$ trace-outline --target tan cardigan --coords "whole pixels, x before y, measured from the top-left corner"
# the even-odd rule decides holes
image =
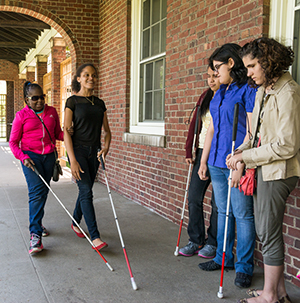
[[[252,130],[253,138],[237,148],[243,151],[242,156],[247,168],[254,168],[258,166],[262,166],[262,175],[264,181],[269,181],[281,179],[286,179],[293,176],[300,176],[300,86],[294,81],[289,72],[287,72],[278,79],[273,88],[269,93],[269,97],[264,104],[264,112],[263,119],[260,130],[261,138],[261,145],[257,148],[252,148],[257,129],[260,110],[265,88],[261,87],[257,90],[255,104],[252,116]]]

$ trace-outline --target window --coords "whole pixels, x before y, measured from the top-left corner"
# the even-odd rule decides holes
[[[132,3],[132,43],[131,90],[130,132],[136,133],[160,135],[164,135],[164,117],[165,75],[165,60],[166,38],[166,26],[167,0],[134,0]]]
[[[292,68],[292,75],[295,80],[299,85],[300,83],[300,65],[299,67],[300,59],[300,36],[299,32],[300,28],[300,0],[295,0],[295,5],[294,24],[294,31],[293,44],[293,48],[295,55],[295,59]]]
[[[295,54],[295,59],[291,69],[291,72],[294,79],[300,84],[300,33],[300,0],[287,0],[285,1],[271,0],[270,5],[270,27],[269,36],[277,40],[287,46],[292,46]]]

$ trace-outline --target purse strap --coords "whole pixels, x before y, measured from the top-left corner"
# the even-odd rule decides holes
[[[56,160],[58,160],[58,156],[55,144],[54,143],[48,130],[41,117],[31,108],[30,108],[35,114],[41,122],[46,130],[50,139],[51,142],[54,146],[54,152]]]
[[[257,143],[257,148],[258,148],[261,142],[261,137],[259,137],[258,144]]]

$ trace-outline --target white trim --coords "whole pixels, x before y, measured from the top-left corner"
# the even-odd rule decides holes
[[[51,48],[49,40],[53,37],[57,35],[57,31],[53,28],[49,29],[51,30],[44,30],[41,34],[39,38],[36,42],[36,48],[30,49],[26,56],[26,60],[21,62],[19,65],[19,73],[23,73],[26,69],[27,66],[35,66],[36,64],[36,56],[39,55],[43,55],[48,56],[51,52]]]
[[[132,23],[131,26],[132,30],[131,37],[132,37],[131,42],[131,72],[130,95],[130,129],[132,125],[137,125],[138,119],[138,107],[136,103],[139,98],[139,77],[140,75],[138,58],[140,58],[140,35],[141,13],[141,0],[132,0],[132,15],[131,19]]]
[[[165,135],[164,131],[165,127],[165,123],[154,123],[156,122],[150,123],[146,123],[146,122],[144,123],[139,123],[136,125],[131,125],[130,128],[130,132],[135,133],[145,134],[160,135]]]
[[[147,57],[147,58],[141,61],[140,60],[140,64],[142,64],[146,63],[150,61],[154,61],[159,58],[162,57],[164,57],[166,54],[166,52],[162,52],[164,53],[161,53],[151,57]]]
[[[271,0],[270,7],[270,19],[269,36],[288,46],[292,46],[293,42],[294,20],[294,6],[295,0]]]

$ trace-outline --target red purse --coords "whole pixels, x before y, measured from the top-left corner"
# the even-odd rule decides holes
[[[241,177],[239,185],[239,188],[240,192],[244,191],[244,195],[250,196],[253,195],[255,190],[257,186],[256,175],[256,169],[254,168],[250,168],[252,169],[246,169],[245,174],[245,175]],[[258,147],[259,147],[261,139],[259,137],[259,140],[257,146]]]
[[[256,169],[252,168],[253,169],[248,169],[245,171],[245,175],[241,177],[239,187],[240,192],[244,191],[244,195],[248,195],[246,196],[253,195],[253,194],[257,186],[257,182],[255,177],[256,171]]]

